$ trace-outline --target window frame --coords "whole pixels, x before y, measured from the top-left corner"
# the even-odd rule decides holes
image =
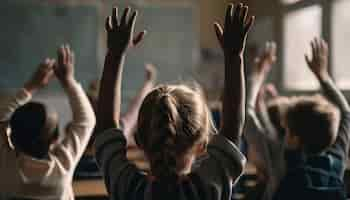
[[[279,0],[277,13],[276,18],[277,41],[280,46],[278,53],[278,57],[280,58],[277,63],[278,66],[283,66],[284,60],[284,54],[285,50],[284,37],[285,36],[284,29],[284,20],[288,13],[312,6],[316,5],[320,6],[322,11],[321,26],[321,35],[329,44],[329,71],[330,75],[334,78],[334,71],[332,51],[333,50],[332,31],[333,26],[331,25],[333,15],[332,14],[333,7],[338,0],[304,0],[299,2],[288,4],[284,3],[280,0]],[[286,94],[309,94],[313,93],[318,90],[310,89],[294,89],[288,88],[285,82],[285,76],[283,68],[279,68],[277,73],[277,81],[282,84],[279,85],[279,90]],[[342,89],[346,96],[350,98],[350,88],[345,88],[347,89]]]

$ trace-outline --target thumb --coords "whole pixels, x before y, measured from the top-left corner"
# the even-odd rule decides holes
[[[304,57],[305,55],[305,60],[308,66],[311,67],[311,61],[309,57],[307,57],[309,56],[305,54]]]
[[[133,40],[133,45],[136,46],[142,41],[147,32],[148,31],[143,30],[145,31],[143,31],[139,33],[138,34]]]
[[[215,21],[214,26],[215,32],[218,40],[221,47],[223,48],[224,45],[223,30],[220,24],[216,22]]]

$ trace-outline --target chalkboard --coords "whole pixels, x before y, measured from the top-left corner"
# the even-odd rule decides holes
[[[66,6],[58,4],[52,4],[32,3],[26,0],[17,1],[9,0],[2,0],[0,7],[0,24],[2,24],[2,29],[0,32],[0,75],[1,73],[0,86],[0,90],[17,88],[21,87],[24,81],[28,79],[39,63],[46,57],[56,57],[56,50],[59,45],[63,43],[70,43],[76,54],[76,64],[77,78],[86,85],[90,81],[95,78],[98,71],[97,66],[98,19],[98,11],[97,7],[92,5],[72,6]],[[57,83],[49,88],[52,89],[58,89]]]
[[[105,50],[103,51],[105,39],[104,22],[106,16],[111,14],[112,8],[111,2],[99,1],[95,4],[72,5],[45,3],[37,3],[45,1],[19,0],[2,0],[0,6],[0,22],[2,26],[0,33],[0,91],[18,88],[22,86],[24,81],[28,79],[41,60],[48,56],[56,58],[56,48],[63,43],[70,43],[76,54],[76,76],[86,89],[89,82],[100,77],[102,69]],[[131,3],[133,8],[139,9],[139,15],[136,27],[140,31],[146,28],[148,32],[142,44],[128,54],[124,70],[123,83],[123,104],[121,108],[125,109],[129,101],[141,86],[144,80],[144,63],[152,63],[157,66],[159,83],[167,83],[185,79],[191,79],[193,72],[199,61],[199,39],[196,7],[192,5],[184,5],[162,6],[158,4],[136,4],[131,1],[117,1],[116,5],[121,7],[120,14],[125,6]],[[60,112],[61,123],[65,124],[71,117],[65,95],[62,95],[62,91],[56,82],[49,87],[45,92],[40,94],[36,98],[54,106]]]

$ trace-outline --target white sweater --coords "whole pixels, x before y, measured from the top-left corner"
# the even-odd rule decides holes
[[[66,200],[74,199],[72,187],[73,172],[87,145],[93,129],[95,125],[95,115],[88,99],[80,84],[76,83],[64,89],[68,96],[72,111],[73,117],[72,122],[67,125],[65,136],[62,142],[52,147],[49,152],[48,160],[39,160],[23,154],[12,148],[9,142],[7,133],[8,129],[8,122],[14,111],[20,106],[26,103],[31,99],[31,95],[25,89],[21,89],[16,95],[7,101],[0,105],[0,118],[1,126],[0,135],[0,194],[10,196],[22,197],[39,199]]]

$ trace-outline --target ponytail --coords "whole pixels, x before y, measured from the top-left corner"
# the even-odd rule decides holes
[[[151,174],[164,183],[171,184],[176,183],[179,178],[179,172],[182,172],[188,165],[186,158],[196,143],[204,141],[204,139],[209,137],[209,131],[207,127],[209,123],[207,109],[203,99],[200,94],[185,86],[160,86],[151,92],[145,99],[140,109],[138,121],[138,130],[135,135],[136,142],[145,152],[150,162],[151,168]]]

